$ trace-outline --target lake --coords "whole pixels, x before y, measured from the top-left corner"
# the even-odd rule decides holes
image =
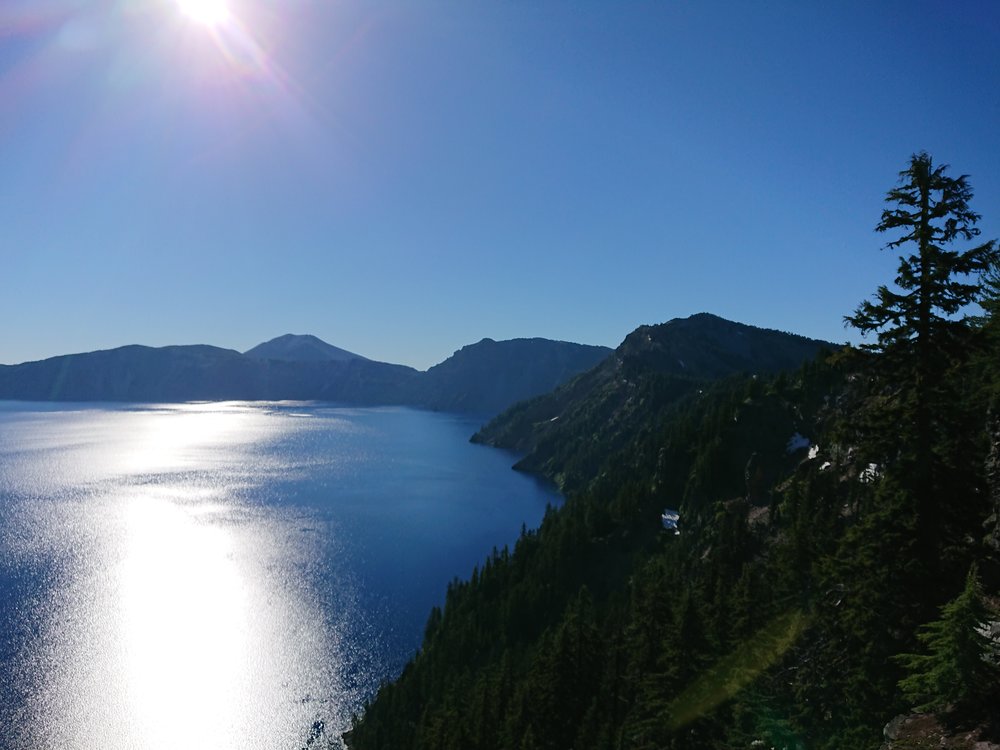
[[[400,408],[349,409],[313,404],[66,405],[0,402],[0,747],[5,750],[94,749],[264,749],[336,747],[353,714],[383,679],[394,676],[417,647],[431,606],[442,603],[448,581],[468,574],[495,547],[514,542],[523,524],[538,526],[547,504],[559,501],[551,489],[510,469],[511,455],[467,442],[481,420]]]

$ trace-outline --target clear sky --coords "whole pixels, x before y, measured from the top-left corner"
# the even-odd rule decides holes
[[[888,189],[913,152],[923,149],[971,179],[984,237],[1000,237],[1000,2],[668,2],[231,0],[223,7],[187,7],[198,0],[0,0],[0,363],[130,344],[206,343],[242,350],[285,332],[310,333],[365,356],[425,368],[480,338],[544,337],[615,346],[636,326],[707,311],[740,321],[837,341],[854,340],[841,318],[893,276],[895,261],[874,231]]]

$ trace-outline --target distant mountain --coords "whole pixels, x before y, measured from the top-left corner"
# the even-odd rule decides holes
[[[245,356],[255,359],[300,362],[333,361],[346,361],[365,358],[361,356],[329,344],[313,335],[286,334],[257,345],[245,352]]]
[[[672,388],[655,390],[660,399],[665,392],[685,392],[699,382],[737,372],[771,372],[793,368],[828,344],[785,333],[733,323],[706,313],[662,324],[637,328],[616,350],[537,338],[496,341],[487,338],[465,347],[424,373],[404,366],[372,361],[307,335],[285,335],[259,345],[245,353],[205,345],[156,347],[132,345],[110,350],[62,356],[0,368],[0,399],[75,401],[275,400],[286,399],[317,400],[357,404],[407,405],[438,410],[492,415],[519,404],[478,434],[476,440],[529,453],[521,467],[545,472],[548,439],[569,425],[573,430],[607,431],[643,408],[644,388],[650,378],[669,378]]]
[[[664,406],[710,380],[740,373],[774,373],[796,368],[825,349],[835,349],[837,345],[792,334],[736,323],[705,313],[656,325],[643,325],[628,335],[611,357],[547,394],[517,405],[495,418],[473,437],[473,441],[513,450],[526,454],[516,467],[549,477],[567,489],[589,480],[599,462],[591,454],[593,446],[600,444],[605,451],[621,443],[617,436],[635,435],[641,429],[657,429],[657,425],[647,424],[649,414],[661,412]]]
[[[446,411],[467,411],[494,415],[513,404],[548,392],[571,377],[591,368],[613,352],[610,348],[536,338],[499,341],[485,338],[477,343],[466,346],[441,363],[432,367],[418,380],[414,402],[424,407]]]
[[[133,345],[110,350],[60,356],[40,361],[0,367],[0,398],[9,399],[65,401],[145,401],[317,399],[355,403],[400,403],[417,371],[404,366],[373,362],[360,358],[343,361],[291,362],[255,359],[231,350],[202,345],[155,348]]]
[[[284,336],[251,349],[248,353],[202,345],[155,348],[135,345],[109,350],[62,356],[0,368],[0,399],[55,401],[123,401],[254,400],[313,400],[372,405],[406,405],[431,409],[493,415],[519,401],[549,391],[568,378],[591,367],[610,353],[611,349],[538,339],[498,342],[486,340],[464,348],[444,362],[423,373],[409,367],[372,361],[332,346],[312,336]]]

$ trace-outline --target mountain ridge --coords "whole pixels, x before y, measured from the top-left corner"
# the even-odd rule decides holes
[[[513,407],[531,420],[514,420],[516,437],[492,423],[474,438],[478,441],[531,454],[539,444],[539,433],[549,433],[588,392],[607,391],[609,414],[590,415],[596,421],[616,415],[642,379],[651,376],[673,378],[679,392],[702,380],[744,370],[775,371],[792,368],[827,344],[799,336],[728,321],[706,312],[634,329],[617,349],[533,337],[497,341],[488,337],[462,347],[445,360],[423,371],[402,365],[375,361],[334,346],[310,334],[286,334],[262,343],[244,352],[203,344],[152,347],[136,344],[0,367],[0,398],[51,401],[321,400],[362,405],[398,405],[493,416]],[[529,454],[521,468],[539,469]],[[543,412],[546,429],[534,430]]]
[[[362,405],[395,405],[492,415],[517,402],[551,390],[566,378],[590,367],[612,350],[604,348],[540,339],[470,344],[425,372],[403,365],[375,361],[333,346],[314,336],[289,334],[258,345],[245,353],[204,344],[155,347],[133,344],[110,349],[62,355],[14,365],[0,365],[0,399],[35,401],[319,400]],[[496,351],[505,352],[501,363],[489,354]]]
[[[237,351],[203,344],[154,347],[133,344],[106,350],[64,355],[22,364],[0,366],[0,398],[41,401],[153,401],[327,399],[366,402],[387,391],[394,394],[415,371],[411,368],[359,359],[342,362],[289,362],[248,358]]]
[[[568,490],[576,483],[590,480],[596,463],[593,445],[614,446],[641,428],[649,413],[660,411],[668,404],[713,380],[743,373],[771,374],[795,369],[824,350],[838,348],[835,344],[779,331],[740,324],[705,312],[655,325],[643,325],[628,334],[613,354],[590,370],[568,380],[552,392],[515,405],[492,420],[472,437],[472,441],[522,453],[515,468],[544,476]],[[596,435],[587,445],[572,436]]]
[[[487,338],[461,348],[450,357],[428,369],[423,375],[418,400],[431,409],[467,411],[470,405],[475,404],[481,408],[471,410],[497,414],[512,404],[506,394],[512,389],[530,398],[549,392],[569,378],[592,367],[612,353],[610,348],[551,340],[536,337],[497,341]]]

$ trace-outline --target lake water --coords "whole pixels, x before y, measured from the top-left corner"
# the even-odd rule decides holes
[[[523,523],[536,527],[554,493],[510,468],[511,456],[467,442],[479,421],[405,409],[344,409],[316,405],[231,403],[149,406],[0,404],[0,747],[5,750],[108,749],[165,750],[319,748],[335,742],[367,695],[384,679],[395,674],[417,647],[430,606],[441,603],[448,580],[467,576],[492,548],[515,541]]]

